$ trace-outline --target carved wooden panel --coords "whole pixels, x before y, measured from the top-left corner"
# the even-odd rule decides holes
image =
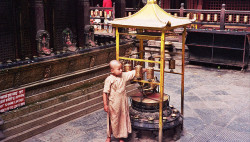
[[[95,66],[95,62],[96,58],[95,56],[91,56],[90,59],[89,67],[91,68],[91,67]]]
[[[45,66],[44,72],[44,76],[43,76],[46,81],[50,76],[51,72],[51,66],[47,66],[46,68]]]
[[[67,63],[69,63],[68,68],[68,72],[72,72],[75,71],[76,64],[76,60],[71,60]]]
[[[67,73],[68,71],[68,63],[67,59],[63,59],[65,60],[61,60],[56,62],[52,64],[51,71],[51,77]]]
[[[102,52],[102,53],[97,55],[96,64],[98,65],[106,63],[106,60],[103,59],[107,59],[107,58],[109,54],[108,52]]]
[[[13,85],[14,75],[15,74],[11,73],[5,72],[7,73],[0,74],[0,90],[3,90],[7,88],[11,88]]]

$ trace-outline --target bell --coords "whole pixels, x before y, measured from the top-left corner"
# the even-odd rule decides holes
[[[154,78],[154,68],[152,67],[148,67],[146,71],[147,73],[147,79],[149,79],[150,80]]]
[[[171,59],[169,61],[169,69],[175,69],[175,60]]]
[[[135,77],[138,79],[142,79],[143,76],[142,71],[142,66],[141,65],[137,65],[136,67],[135,65],[135,72],[136,70]]]
[[[132,68],[131,64],[127,63],[124,65],[124,71],[127,72],[131,71],[132,69]]]

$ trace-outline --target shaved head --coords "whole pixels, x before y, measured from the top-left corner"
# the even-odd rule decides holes
[[[116,60],[112,60],[109,64],[110,68],[113,69],[117,66],[120,66],[122,64],[120,62]]]

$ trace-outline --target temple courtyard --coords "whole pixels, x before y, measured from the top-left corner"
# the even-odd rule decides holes
[[[187,64],[185,67],[185,84],[184,119],[184,126],[181,137],[176,141],[185,142],[223,142],[221,141],[234,142],[238,141],[243,142],[250,142],[250,70],[248,69],[243,72],[239,70],[230,68],[209,67]],[[88,115],[63,124],[26,140],[24,142],[104,142],[106,138],[106,113],[101,109]],[[165,74],[165,91],[170,97],[170,105],[174,105],[179,110],[181,110],[180,75]],[[158,141],[158,137],[155,135],[159,132],[142,131],[139,139],[134,131],[126,141],[137,142],[154,142]],[[172,131],[166,131],[164,134],[164,141],[173,141]],[[119,141],[112,137],[112,142]]]

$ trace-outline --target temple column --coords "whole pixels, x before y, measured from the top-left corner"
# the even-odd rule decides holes
[[[118,18],[125,17],[125,15],[126,1],[124,0],[115,0],[115,18]]]
[[[43,0],[33,0],[31,1],[30,2],[30,6],[31,10],[34,14],[32,18],[34,18],[34,26],[36,27],[34,27],[36,31],[40,30],[44,30],[45,28],[44,13],[44,9]]]
[[[78,46],[80,47],[84,47],[88,42],[88,32],[90,28],[90,14],[89,9],[90,5],[89,4],[89,0],[77,0],[77,34]]]
[[[38,54],[37,51],[37,46],[35,36],[36,38],[37,31],[41,30],[45,30],[45,26],[44,13],[44,7],[43,0],[31,0],[29,1],[30,7],[30,12],[31,28],[31,35],[32,39],[30,40],[31,48],[30,46],[31,50],[33,56]]]

